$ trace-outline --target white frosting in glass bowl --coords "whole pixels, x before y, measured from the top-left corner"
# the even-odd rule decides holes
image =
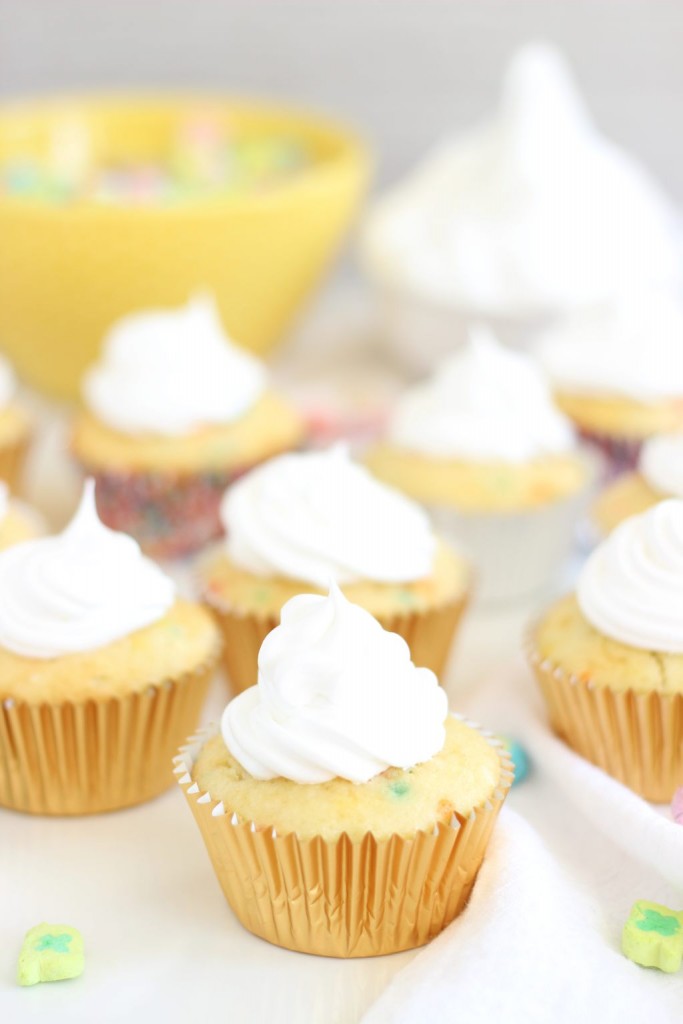
[[[281,625],[269,633],[260,649],[258,683],[229,702],[221,722],[223,739],[231,753],[254,778],[262,780],[283,777],[304,784],[322,783],[337,777],[361,784],[390,767],[406,769],[432,758],[444,746],[447,698],[432,670],[413,665],[407,643],[396,634],[385,631],[367,611],[347,601],[334,584],[328,596],[300,595],[287,602],[281,611]]]
[[[99,648],[161,619],[175,602],[174,583],[150,560],[143,556],[137,543],[130,536],[110,530],[101,523],[96,513],[93,481],[87,481],[78,511],[61,534],[20,543],[0,553],[0,646],[24,657],[48,659]]]
[[[576,443],[574,431],[568,419],[554,406],[549,387],[540,369],[530,356],[502,347],[487,329],[480,327],[471,330],[469,343],[444,362],[430,381],[407,392],[399,401],[390,422],[388,436],[394,445],[431,456],[476,461],[526,462],[543,455],[562,454],[572,450]]]
[[[668,283],[681,280],[678,230],[671,205],[643,167],[632,157],[598,133],[560,53],[548,45],[532,44],[518,51],[507,70],[499,111],[489,122],[436,149],[409,177],[377,202],[370,214],[362,238],[362,259],[371,277],[386,288],[407,292],[444,307],[511,315],[551,314],[592,302],[647,279]]]
[[[637,290],[575,313],[542,336],[538,344],[538,357],[557,390],[577,394],[617,395],[643,402],[654,402],[674,397],[683,397],[683,301],[674,293],[659,289]]]
[[[226,491],[221,510],[229,558],[237,565],[259,576],[281,576],[325,587],[331,579],[341,584],[364,580],[391,583],[418,580],[431,575],[437,543],[426,513],[414,502],[373,478],[367,469],[350,461],[348,451],[341,445],[324,452],[292,453],[276,457],[242,477]]]
[[[683,433],[656,435],[645,442],[640,454],[638,467],[641,475],[652,489],[663,496],[674,497],[683,499]]]
[[[613,532],[591,555],[581,571],[577,587],[577,599],[584,617],[601,633],[626,645],[655,652],[677,654],[683,653],[683,500],[669,499],[656,505],[644,513],[625,520]]]
[[[214,302],[208,295],[197,295],[184,308],[131,314],[114,325],[106,339],[101,360],[85,374],[82,387],[85,404],[100,420],[115,430],[128,434],[154,434],[173,437],[186,435],[206,425],[230,423],[245,414],[255,403],[265,389],[266,369],[260,361],[231,342],[226,335]]]

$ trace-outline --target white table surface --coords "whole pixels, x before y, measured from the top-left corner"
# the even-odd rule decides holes
[[[224,901],[199,833],[177,786],[157,800],[138,808],[90,818],[50,819],[0,811],[0,1024],[46,1020],[53,1024],[106,1024],[123,1020],[185,1024],[209,1015],[240,1024],[354,1024],[400,969],[416,954],[410,952],[376,959],[339,961],[297,954],[274,947],[242,930]],[[644,893],[633,890],[642,880],[642,870],[607,840],[595,836],[587,858],[579,825],[569,826],[568,811],[537,767],[528,780],[511,794],[508,801],[536,827],[561,862],[582,876],[598,901],[606,885],[624,908]],[[496,610],[472,610],[465,620],[445,683],[455,711],[476,703],[479,681],[518,656],[522,630],[539,601]],[[24,933],[40,921],[75,925],[83,932],[86,950],[86,971],[79,980],[24,989],[15,984],[16,962]],[[58,429],[44,438],[31,468],[27,492],[62,523],[74,500],[73,480],[63,459],[63,436]],[[315,373],[316,363],[308,358],[310,340],[329,336],[331,357],[346,332],[338,301],[308,321],[290,361]],[[219,714],[227,698],[224,683],[217,678],[204,712],[207,723]],[[483,724],[504,732],[496,707],[482,709],[479,701],[476,712]],[[359,307],[346,301],[341,304],[352,321],[348,336],[359,338]],[[675,896],[653,878],[648,899],[675,900]],[[617,944],[621,919],[605,922],[609,940]],[[353,378],[355,356],[345,357],[345,371]],[[365,387],[377,370],[367,369]]]

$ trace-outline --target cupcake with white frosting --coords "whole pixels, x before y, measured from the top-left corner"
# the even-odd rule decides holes
[[[172,581],[144,555],[133,538],[107,529],[96,516],[93,482],[87,482],[77,514],[61,534],[20,543],[0,553],[0,806],[40,814],[83,814],[115,809],[152,798],[170,785],[168,762],[180,741],[198,722],[201,705],[220,650],[220,637],[209,613],[200,606],[178,598]]]
[[[491,119],[452,141],[443,142],[405,180],[379,199],[369,215],[362,238],[362,264],[381,292],[401,349],[413,361],[424,363],[453,348],[468,320],[487,318],[507,340],[523,340],[525,332],[567,311],[649,282],[667,286],[680,284],[680,247],[672,205],[639,162],[598,132],[560,52],[546,44],[525,45],[512,59],[505,76],[499,109]]]
[[[643,442],[654,435],[683,429],[683,305],[677,295],[661,290],[636,290],[631,293],[577,313],[544,335],[539,342],[538,355],[552,383],[558,404],[574,422],[585,438],[598,447],[609,457],[609,466],[613,473],[635,467]]]
[[[645,441],[640,452],[637,469],[623,474],[607,485],[595,501],[592,511],[592,521],[602,535],[608,534],[625,519],[645,511],[664,499],[673,497],[683,499],[683,433],[657,435]]]
[[[569,420],[554,405],[550,389],[538,366],[527,354],[502,347],[486,327],[472,328],[468,343],[445,361],[430,380],[408,391],[397,403],[383,441],[368,452],[366,460],[375,475],[426,506],[439,530],[457,543],[472,557],[477,571],[477,594],[484,599],[497,600],[532,592],[547,582],[569,552],[574,528],[593,478],[593,463],[578,449],[576,434]]]
[[[531,659],[546,700],[553,728],[579,753],[650,800],[668,802],[683,779],[683,499],[670,499],[624,521],[591,555],[579,575],[576,593],[560,600],[545,613],[530,639]]]
[[[219,726],[180,753],[176,769],[227,900],[244,926],[264,939],[295,950],[339,957],[378,955],[422,945],[447,925],[464,907],[476,877],[494,821],[512,780],[509,762],[500,745],[465,722],[448,714],[447,698],[431,670],[414,665],[404,639],[383,629],[367,611],[349,602],[334,584],[327,595],[298,595],[283,606],[281,622],[264,640],[250,687],[228,703]]]
[[[26,455],[29,447],[32,431],[31,418],[17,399],[17,381],[11,365],[4,357],[0,356],[0,481],[4,481],[12,491],[17,491]]]
[[[87,473],[97,479],[98,510],[106,524],[135,536],[146,552],[159,557],[186,555],[220,535],[218,508],[222,494],[231,481],[252,466],[284,450],[298,447],[303,437],[303,422],[291,407],[268,388],[266,366],[231,342],[225,333],[214,301],[200,294],[181,309],[134,313],[115,325],[105,340],[101,359],[84,377],[82,389],[85,408],[73,427],[72,452]]]
[[[220,510],[227,539],[203,559],[198,571],[205,600],[215,610],[224,632],[227,670],[233,687],[238,690],[251,685],[262,640],[278,624],[281,608],[291,597],[303,592],[324,593],[331,580],[339,584],[348,598],[377,617],[383,625],[407,638],[415,661],[441,672],[470,589],[470,570],[461,556],[435,535],[426,513],[410,499],[374,479],[366,469],[352,462],[343,445],[326,451],[288,454],[274,459],[246,475],[227,492]]]

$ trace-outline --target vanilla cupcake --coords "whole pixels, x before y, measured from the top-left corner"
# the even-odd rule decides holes
[[[657,434],[683,430],[683,305],[672,292],[636,290],[619,298],[579,312],[540,338],[538,355],[552,383],[558,405],[572,419],[583,436],[608,456],[608,467],[612,474],[635,468],[643,441]]]
[[[0,481],[4,481],[12,491],[17,490],[21,473],[31,437],[32,429],[30,417],[16,399],[17,384],[13,370],[7,361],[0,355]]]
[[[664,499],[673,497],[683,499],[683,433],[657,435],[645,441],[640,452],[637,470],[623,474],[606,486],[594,503],[592,514],[593,523],[602,534],[607,534],[626,518],[645,511]]]
[[[327,451],[283,455],[249,473],[229,490],[220,508],[227,540],[199,563],[199,581],[204,598],[216,614],[224,633],[227,674],[235,691],[252,685],[259,649],[266,635],[277,625],[283,604],[300,592],[324,593],[331,580],[341,585],[347,597],[377,617],[383,626],[407,639],[414,659],[438,672],[443,669],[471,584],[469,567],[451,547],[436,537],[424,511],[399,493],[373,479],[368,471],[350,460],[347,450],[341,445]]]
[[[576,594],[561,599],[547,611],[530,636],[531,660],[546,700],[553,728],[576,751],[650,800],[666,802],[683,783],[683,618],[681,603],[683,592],[683,500],[670,499],[624,521],[591,555],[580,574]]]
[[[105,528],[96,515],[93,484],[89,480],[75,518],[60,535],[20,543],[0,553],[0,806],[41,814],[83,814],[115,809],[152,798],[170,785],[169,761],[182,738],[196,726],[208,682],[219,656],[220,638],[211,617],[201,606],[176,598],[174,585],[153,562],[143,557],[135,540]]]
[[[405,179],[379,198],[369,212],[361,236],[361,261],[378,294],[383,319],[395,352],[422,372],[464,340],[472,321],[486,320],[506,342],[527,344],[535,330],[566,312],[651,280],[668,286],[681,284],[679,231],[673,205],[638,161],[599,133],[561,53],[547,44],[523,46],[513,57],[505,75],[499,109],[486,122],[455,138],[442,141]]]
[[[367,453],[366,461],[376,476],[425,505],[440,532],[458,544],[473,560],[477,573],[477,595],[486,600],[508,599],[538,590],[562,564],[570,551],[576,521],[584,506],[593,475],[593,465],[578,448],[571,423],[554,407],[547,383],[530,356],[501,347],[486,328],[479,327],[471,331],[469,343],[442,364],[433,379],[407,392],[399,401],[390,420],[385,440]]]
[[[176,769],[227,900],[244,926],[264,939],[298,951],[341,957],[379,955],[422,945],[444,928],[463,908],[474,884],[496,816],[512,781],[511,766],[501,747],[471,726],[448,715],[446,695],[431,670],[414,666],[404,639],[383,629],[367,611],[347,601],[335,585],[327,596],[299,595],[284,605],[281,624],[265,638],[259,657],[258,682],[228,703],[219,728],[180,752]]]
[[[197,296],[184,309],[134,313],[115,325],[105,340],[102,360],[86,374],[82,387],[85,409],[76,420],[72,438],[72,451],[86,473],[96,478],[98,510],[105,524],[133,535],[147,552],[159,557],[185,555],[220,535],[219,504],[227,485],[244,471],[275,454],[299,446],[303,436],[302,421],[292,408],[268,389],[265,365],[227,339],[214,303],[206,296]]]

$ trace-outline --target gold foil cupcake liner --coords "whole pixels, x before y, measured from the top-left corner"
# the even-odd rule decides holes
[[[196,670],[120,698],[53,704],[5,700],[0,707],[0,807],[42,815],[82,815],[109,811],[144,802],[162,793],[173,784],[169,763],[183,737],[197,725],[208,686],[219,655]]]
[[[25,460],[31,440],[31,433],[27,430],[11,442],[0,445],[0,479],[6,483],[11,491],[17,493]]]
[[[464,909],[480,868],[497,815],[513,781],[513,767],[505,750],[489,733],[482,733],[497,750],[501,760],[501,778],[490,798],[464,817],[455,814],[447,825],[439,824],[430,832],[418,831],[410,839],[395,835],[380,841],[369,833],[355,842],[345,834],[333,842],[318,836],[303,840],[293,833],[279,834],[273,829],[242,820],[209,794],[200,791],[191,774],[198,752],[215,729],[191,739],[178,755],[174,769],[200,830],[223,893],[236,916],[246,929],[271,943],[300,952],[341,958],[383,955],[421,946],[438,934]]]
[[[412,660],[417,666],[431,668],[438,677],[442,676],[457,628],[469,603],[469,589],[450,601],[421,612],[403,612],[391,615],[375,615],[384,629],[398,634],[404,638],[410,647]],[[260,614],[256,612],[243,612],[219,601],[203,587],[203,600],[214,614],[223,634],[223,653],[225,669],[232,692],[237,694],[256,683],[259,650],[265,638],[280,622],[280,614]]]
[[[614,689],[568,673],[537,652],[533,630],[527,639],[527,654],[546,701],[552,728],[576,752],[648,800],[659,803],[669,802],[677,788],[683,784],[683,694],[667,694]]]

